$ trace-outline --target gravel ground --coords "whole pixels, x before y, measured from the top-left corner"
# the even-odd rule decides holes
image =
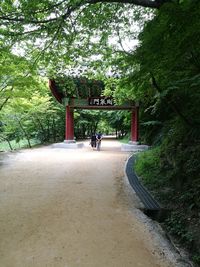
[[[51,146],[22,150],[18,152],[0,154],[0,198],[1,202],[0,211],[0,267],[114,267],[170,267],[179,265],[173,265],[174,258],[168,245],[158,231],[158,227],[142,214],[137,208],[140,204],[137,198],[130,188],[124,176],[124,165],[130,153],[120,151],[120,145],[117,141],[103,140],[101,152],[93,151],[89,146],[89,142],[85,142],[85,148],[76,150],[60,148],[55,148]]]

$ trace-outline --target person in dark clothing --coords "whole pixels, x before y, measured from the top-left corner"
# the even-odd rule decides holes
[[[100,151],[101,142],[102,138],[102,134],[100,133],[99,132],[96,136],[96,138],[97,150]]]
[[[93,133],[91,137],[91,143],[90,143],[92,148],[94,148],[92,149],[96,148],[96,143],[97,139],[95,134]]]

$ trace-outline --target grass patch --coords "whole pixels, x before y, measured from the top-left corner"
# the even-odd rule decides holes
[[[22,148],[26,148],[28,147],[28,143],[26,139],[23,139],[18,142],[17,142],[14,140],[10,141],[11,145],[13,149],[13,150],[17,150]],[[0,142],[0,151],[9,151],[11,150],[9,146],[8,142],[4,141],[2,142]],[[31,139],[31,145],[33,146],[37,145],[41,143],[40,141],[35,139]]]
[[[130,137],[128,136],[126,136],[121,139],[119,139],[117,140],[124,144],[126,144],[130,141]]]

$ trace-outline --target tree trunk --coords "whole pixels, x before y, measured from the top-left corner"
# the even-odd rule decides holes
[[[10,148],[10,150],[13,150],[11,143],[9,140],[10,139],[6,139],[7,142]]]
[[[2,136],[2,140],[7,142],[9,146],[10,150],[13,150],[10,140],[7,138],[3,138]]]
[[[53,137],[53,141],[56,142],[56,126],[55,119],[53,116],[52,127]]]
[[[24,134],[25,138],[26,137],[29,147],[30,149],[31,147],[30,138],[29,137],[21,122],[17,117],[16,115],[16,117],[18,122],[21,129]]]
[[[36,115],[35,117],[40,127],[41,131],[44,136],[44,140],[46,140],[46,132],[45,128],[44,128],[42,123],[38,117]]]

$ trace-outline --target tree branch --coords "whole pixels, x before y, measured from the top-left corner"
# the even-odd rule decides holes
[[[63,4],[66,0],[62,0],[61,2],[57,3],[54,5],[47,7],[49,8],[40,9],[42,10],[37,10],[34,12],[32,13],[34,14],[46,12],[58,7]]]
[[[12,96],[8,96],[3,102],[0,107],[0,112],[2,110],[4,106],[10,98]],[[13,91],[14,88],[13,85],[10,91]]]
[[[29,24],[42,24],[47,23],[58,20],[61,17],[65,18],[74,11],[78,9],[78,8],[87,4],[106,3],[114,3],[127,4],[136,5],[144,7],[154,8],[156,9],[160,8],[163,4],[167,2],[171,2],[173,0],[86,0],[88,1],[83,1],[77,2],[74,6],[70,6],[69,5],[68,10],[65,14],[58,17],[46,19],[47,20],[29,20],[24,17],[20,17],[21,14],[14,14],[15,17],[13,17],[13,13],[11,18],[9,15],[5,16],[0,16],[0,20],[14,22],[23,22]],[[61,1],[58,5],[58,6],[62,4],[65,1]],[[35,13],[37,13],[36,10]]]
[[[121,37],[119,31],[119,29],[117,29],[117,34],[119,39],[119,43],[124,53],[129,56],[133,54],[132,53],[125,50],[123,45]]]
[[[39,20],[35,19],[31,20],[24,18],[26,17],[21,16],[20,18],[21,14],[15,14],[16,17],[9,17],[9,15],[4,16],[0,16],[0,20],[14,22],[21,22],[25,24],[45,24],[51,22],[56,21],[60,19],[64,19],[63,20],[67,18],[71,15],[71,13],[75,11],[82,6],[86,4],[87,4],[87,2],[81,1],[80,2],[70,6],[66,7],[67,11],[63,14],[57,17],[49,18],[50,19]],[[53,9],[52,12],[54,11]],[[62,1],[61,3],[63,3]]]
[[[41,33],[40,28],[37,29],[28,31],[20,32],[9,31],[6,35],[5,33],[6,36],[20,36],[32,34],[36,33],[40,33],[40,31]]]
[[[23,22],[27,24],[42,24],[47,23],[58,20],[59,18],[60,17],[56,18],[53,18],[45,20],[27,20],[27,19],[23,17],[19,18],[18,17],[14,18],[13,18],[6,16],[0,16],[0,20],[6,21],[19,22]]]
[[[154,8],[156,9],[160,8],[163,4],[167,2],[171,2],[171,0],[89,0],[88,3],[91,4],[100,3],[98,2],[105,3],[116,3],[127,4],[136,5],[144,7]]]

